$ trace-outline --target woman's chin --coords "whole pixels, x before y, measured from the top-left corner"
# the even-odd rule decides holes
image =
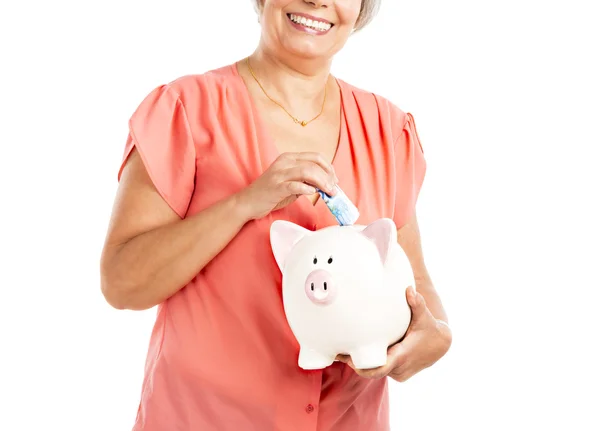
[[[315,60],[320,58],[324,60],[328,60],[331,55],[331,51],[319,43],[314,43],[310,41],[294,41],[288,40],[285,44],[284,48],[288,53],[303,59],[310,59]]]

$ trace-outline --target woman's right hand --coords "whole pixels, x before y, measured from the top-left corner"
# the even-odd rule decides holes
[[[258,219],[267,215],[271,212],[285,207],[302,195],[314,195],[317,188],[332,196],[336,194],[335,186],[338,181],[333,168],[319,153],[307,152],[299,153],[282,153],[260,177],[247,187],[238,193],[239,203],[248,209],[249,219]]]

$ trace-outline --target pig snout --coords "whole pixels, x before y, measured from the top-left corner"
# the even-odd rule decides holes
[[[327,270],[319,269],[310,273],[307,278],[305,284],[305,291],[308,298],[315,304],[326,305],[332,303],[335,298],[337,291],[332,275]]]

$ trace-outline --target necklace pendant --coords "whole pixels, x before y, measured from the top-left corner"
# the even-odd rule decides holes
[[[301,121],[300,123],[302,127],[303,125],[303,127],[307,125],[307,122],[306,121]]]

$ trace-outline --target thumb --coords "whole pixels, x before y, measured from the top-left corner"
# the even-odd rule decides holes
[[[423,314],[428,310],[426,306],[425,301],[422,295],[418,293],[414,287],[411,286],[407,288],[407,300],[413,314],[415,319],[416,318]]]

